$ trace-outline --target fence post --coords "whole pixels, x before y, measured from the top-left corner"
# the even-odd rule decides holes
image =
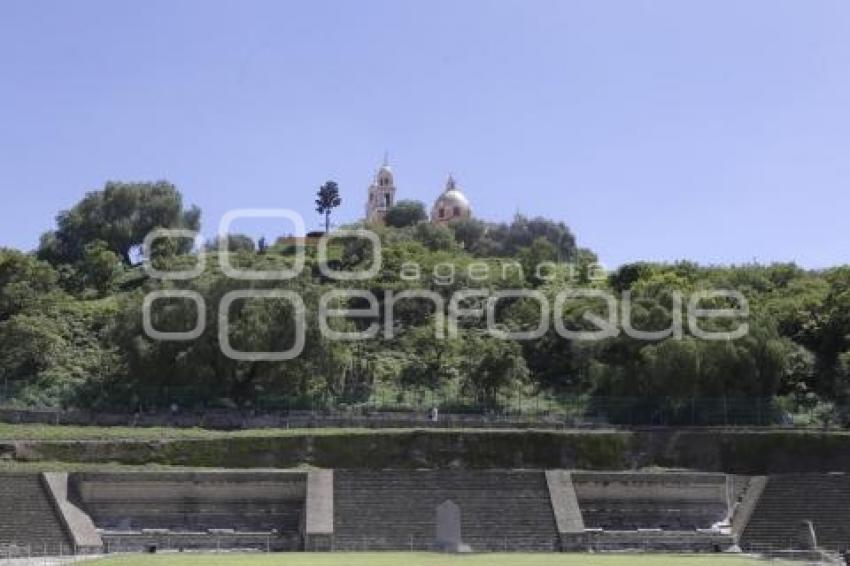
[[[523,414],[523,405],[522,407],[523,399],[522,391],[521,387],[517,387],[517,401],[518,405],[516,410],[515,415],[520,416]]]

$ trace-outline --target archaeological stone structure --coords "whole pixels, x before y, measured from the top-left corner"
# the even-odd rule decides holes
[[[526,552],[655,550],[677,552],[717,552],[735,549],[764,552],[786,549],[812,550],[816,546],[843,552],[850,546],[850,479],[843,474],[795,474],[752,476],[694,472],[616,472],[553,470],[340,470],[312,469],[300,471],[265,471],[0,473],[0,546],[47,554],[196,549],[249,549],[271,551],[449,550],[454,551],[522,551]]]

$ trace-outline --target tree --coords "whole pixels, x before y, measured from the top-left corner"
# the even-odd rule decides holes
[[[251,252],[255,251],[255,244],[252,238],[243,234],[228,234],[226,237],[226,242],[224,246],[225,250],[231,252],[235,252],[246,251]],[[221,247],[221,238],[218,236],[207,242],[205,247],[210,251],[218,251]]]
[[[229,357],[222,352],[216,327],[209,325],[198,338],[190,341],[155,340],[145,334],[139,314],[144,294],[141,290],[127,296],[121,305],[120,315],[110,329],[110,340],[126,360],[126,371],[112,376],[87,402],[110,406],[166,405],[175,400],[181,406],[207,406],[211,403],[233,407],[251,406],[258,402],[293,404],[318,400],[334,385],[343,380],[351,359],[348,343],[331,341],[322,336],[318,324],[306,324],[303,351],[293,359],[281,362],[240,360]],[[269,298],[237,300],[228,310],[228,338],[234,350],[248,352],[283,351],[295,346],[298,329],[296,322],[297,308],[290,300]],[[207,309],[207,321],[214,320],[222,298],[228,292],[245,288],[243,281],[234,280],[217,270],[209,269],[197,278],[180,286],[201,294]],[[193,329],[198,317],[193,301],[162,299],[153,306],[150,314],[153,327],[163,331],[178,332]],[[306,270],[296,278],[274,283],[272,288],[293,290],[304,301],[308,319],[316,316],[321,289],[313,280],[311,272]],[[278,268],[287,260],[275,254],[247,254],[241,258],[247,268]],[[145,289],[170,288],[171,283],[150,281]]]
[[[319,188],[315,202],[317,213],[325,216],[325,231],[329,233],[330,227],[330,217],[332,210],[341,204],[341,199],[338,186],[336,182],[329,180]]]
[[[810,316],[801,334],[804,342],[817,353],[819,360],[819,371],[815,378],[814,387],[819,394],[829,397],[840,396],[842,391],[840,357],[845,353],[850,351],[850,267],[841,267],[826,272],[825,277],[829,284],[828,292],[822,302]]]
[[[475,338],[467,337],[464,348],[467,360],[470,362],[468,370],[464,374],[464,385],[473,391],[479,401],[488,407],[496,407],[498,399],[498,393],[506,388],[519,385],[525,382],[530,375],[520,346],[515,342],[489,338]]]
[[[492,225],[476,247],[475,252],[480,255],[514,256],[522,248],[529,247],[538,238],[543,238],[554,246],[558,261],[573,261],[576,250],[575,236],[563,222],[555,222],[539,217],[530,219],[518,213],[510,224],[503,223]]]
[[[4,346],[0,355],[0,378],[13,382],[35,378],[57,361],[68,346],[67,341],[64,339],[61,322],[41,314],[20,314],[0,323],[0,338]]]
[[[33,308],[0,322],[0,378],[11,398],[25,405],[49,407],[81,403],[88,405],[93,397],[88,393],[102,389],[97,386],[103,376],[113,375],[120,379],[125,376],[119,352],[108,346],[101,333],[106,325],[114,320],[115,306],[112,302],[96,302],[78,301],[66,295],[52,303],[48,308]]]
[[[41,300],[52,291],[56,290],[58,278],[56,271],[46,262],[38,260],[31,256],[15,250],[0,248],[0,322],[16,314],[33,308],[34,304]]]
[[[103,190],[90,192],[71,209],[60,213],[56,218],[57,230],[42,236],[38,256],[55,264],[76,262],[84,256],[86,245],[100,239],[128,265],[132,263],[132,250],[140,245],[151,231],[157,228],[198,230],[200,226],[200,210],[195,207],[184,209],[181,195],[174,185],[164,181],[153,183],[132,183],[108,182]],[[181,250],[191,249],[191,239],[181,239]]]
[[[433,251],[442,250],[451,250],[455,245],[454,239],[450,230],[446,226],[427,223],[419,223],[414,230],[414,238]]]
[[[472,218],[459,218],[451,221],[448,225],[450,229],[454,232],[454,236],[457,242],[461,244],[466,250],[474,250],[486,232],[487,227],[485,223],[479,220]]]
[[[414,225],[427,219],[427,215],[424,204],[420,201],[408,200],[402,200],[397,203],[388,210],[386,214],[385,221],[386,225],[398,228],[402,228]]]
[[[436,389],[455,375],[457,371],[455,354],[462,344],[458,338],[444,337],[437,338],[433,320],[429,320],[427,324],[410,328],[401,339],[403,350],[409,354],[409,361],[402,370],[400,377],[402,384],[410,387]]]
[[[78,272],[82,279],[82,286],[92,288],[104,295],[111,289],[117,277],[121,274],[123,266],[120,257],[114,252],[109,249],[106,243],[100,240],[96,240],[87,244],[84,249],[83,256],[79,262]]]
[[[524,272],[527,280],[534,285],[539,285],[545,280],[540,277],[548,277],[548,272],[540,266],[546,263],[553,263],[557,258],[557,252],[554,245],[544,238],[540,237],[535,239],[529,247],[521,249],[517,255],[519,260],[523,266]]]

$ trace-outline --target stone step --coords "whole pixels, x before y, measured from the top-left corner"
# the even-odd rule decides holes
[[[508,471],[409,471],[357,472],[336,470],[335,475],[335,548],[342,550],[433,550],[436,531],[436,506],[449,498],[461,508],[462,538],[475,549],[487,550],[554,551],[559,545],[544,472]]]
[[[67,549],[71,547],[71,542],[55,510],[42,481],[40,474],[34,473],[11,473],[2,475],[0,481],[0,544],[14,544],[31,547],[37,550],[45,545],[52,549],[57,549],[61,544]]]
[[[828,548],[850,548],[850,478],[843,475],[817,474],[790,474],[770,477],[766,487],[742,536],[742,546],[753,548],[760,547],[787,548],[797,544],[798,530],[803,520],[812,520],[819,543]]]

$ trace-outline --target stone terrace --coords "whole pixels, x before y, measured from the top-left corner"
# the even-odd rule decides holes
[[[476,551],[553,551],[559,548],[558,535],[544,473],[524,471],[335,471],[334,543],[336,550],[431,550],[434,545],[436,506],[449,498],[461,507],[462,540]]]

